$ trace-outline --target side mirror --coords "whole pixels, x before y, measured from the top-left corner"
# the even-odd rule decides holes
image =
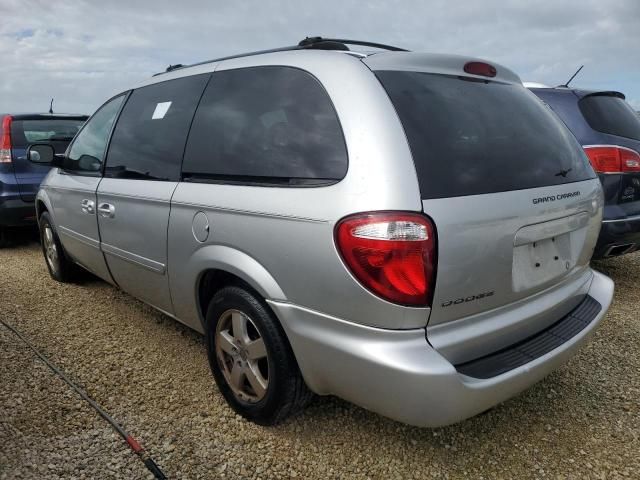
[[[95,172],[100,171],[102,165],[100,161],[96,158],[90,155],[84,155],[80,156],[78,160],[78,166],[81,170]]]
[[[27,158],[30,162],[42,165],[52,165],[56,157],[54,149],[51,145],[47,144],[34,144],[30,145],[27,151]]]

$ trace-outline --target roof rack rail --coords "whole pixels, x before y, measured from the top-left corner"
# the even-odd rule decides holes
[[[349,50],[347,45],[355,45],[375,48],[392,51],[407,51],[409,50],[398,47],[372,42],[358,40],[344,39],[325,38],[317,36],[318,37],[307,37],[303,40],[299,42],[298,46],[302,48],[312,48],[336,50]]]
[[[352,45],[365,46],[384,50],[405,52],[409,50],[397,47],[378,43],[356,40],[326,38],[317,36],[315,37],[307,37],[295,45],[271,49],[250,52],[217,58],[192,64],[186,65],[181,64],[169,65],[165,71],[154,74],[156,76],[184,68],[202,65],[215,62],[257,55],[269,53],[298,50],[310,49],[346,51],[350,50],[347,45]]]

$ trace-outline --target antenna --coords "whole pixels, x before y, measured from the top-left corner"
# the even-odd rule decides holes
[[[50,103],[49,114],[53,114],[53,110],[52,108],[54,99],[52,98]]]
[[[570,82],[577,76],[582,69],[583,69],[584,65],[581,65],[578,69],[570,78],[564,85],[559,85],[562,87],[568,87]]]

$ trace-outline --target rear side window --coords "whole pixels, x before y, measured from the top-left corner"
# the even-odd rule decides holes
[[[33,143],[42,142],[64,142],[69,143],[80,129],[85,120],[79,119],[49,119],[15,120],[14,118],[11,127],[12,146],[20,148],[24,148]]]
[[[482,194],[555,185],[589,179],[596,177],[582,149],[572,134],[548,107],[522,86],[432,74],[400,71],[377,71],[377,75],[392,100],[405,130],[411,148],[423,199]]]
[[[191,130],[183,164],[183,176],[188,180],[226,180],[244,183],[296,185],[324,183],[343,179],[347,170],[347,152],[338,118],[327,93],[314,77],[296,68],[266,66],[224,71],[214,73],[197,110]]]
[[[124,107],[114,130],[106,161],[105,176],[115,178],[178,181],[180,174],[180,166],[190,125],[199,100],[210,76],[207,74],[176,79],[140,88],[133,92]]]
[[[640,118],[638,115],[625,100],[619,97],[611,95],[590,95],[583,98],[579,101],[579,106],[583,115],[591,127],[595,130],[605,133],[628,138],[636,140],[640,140]]]

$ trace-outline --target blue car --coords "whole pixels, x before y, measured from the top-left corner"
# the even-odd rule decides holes
[[[600,179],[604,190],[605,204],[602,228],[593,258],[602,258],[626,254],[640,249],[640,118],[626,101],[622,93],[614,91],[588,91],[560,86],[553,88],[530,88],[530,90],[546,103],[564,122],[582,145]]]
[[[89,116],[86,115],[36,114],[0,114],[0,249],[10,244],[12,234],[21,227],[34,227],[36,223],[34,199],[41,181],[49,171],[49,167],[37,165],[27,160],[26,151],[29,144],[42,142],[51,144],[56,153],[63,153],[74,136]]]

